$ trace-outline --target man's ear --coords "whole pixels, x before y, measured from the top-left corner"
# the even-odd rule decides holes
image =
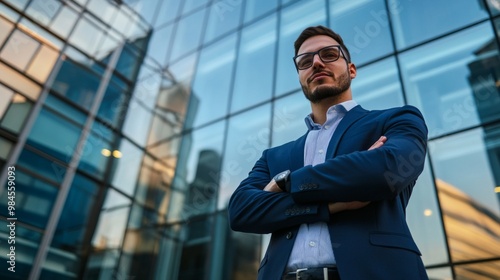
[[[357,70],[355,64],[351,63],[348,64],[348,68],[350,75],[351,79],[354,79],[355,78],[357,74]]]

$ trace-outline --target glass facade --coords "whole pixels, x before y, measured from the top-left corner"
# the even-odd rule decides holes
[[[0,0],[0,209],[0,245],[0,279],[254,279],[269,237],[230,231],[226,211],[229,197],[265,149],[293,140],[307,131],[303,119],[311,110],[302,93],[292,60],[293,42],[304,27],[321,24],[329,26],[343,36],[359,74],[352,84],[354,99],[368,110],[412,104],[421,110],[429,127],[429,150],[424,171],[420,177],[407,210],[407,219],[431,279],[500,279],[500,2],[496,0],[419,1],[399,0]]]

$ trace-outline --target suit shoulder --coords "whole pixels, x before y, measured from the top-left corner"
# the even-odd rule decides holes
[[[414,106],[410,105],[405,105],[400,107],[396,107],[380,110],[375,110],[369,111],[369,114],[376,115],[390,116],[394,116],[404,114],[413,114],[418,116],[421,118],[423,118],[422,114],[418,108]]]

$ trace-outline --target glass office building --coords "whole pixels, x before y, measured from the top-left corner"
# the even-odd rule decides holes
[[[323,24],[343,35],[359,74],[352,84],[354,99],[366,109],[379,109],[410,104],[420,108],[429,126],[429,153],[407,210],[407,219],[431,279],[500,279],[500,0],[489,0],[183,0],[0,0],[0,220],[0,279],[255,279],[269,236],[234,232],[229,229],[226,209],[230,195],[252,167],[264,149],[290,141],[307,132],[303,119],[310,111],[309,104],[303,96],[292,60],[293,42],[304,27]]]

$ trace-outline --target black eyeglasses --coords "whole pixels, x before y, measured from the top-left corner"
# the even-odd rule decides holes
[[[318,51],[312,52],[303,53],[298,55],[293,58],[295,65],[298,70],[303,70],[308,68],[313,65],[314,57],[317,53],[323,63],[333,62],[339,59],[341,54],[345,59],[345,55],[340,45],[332,45],[319,49]]]

